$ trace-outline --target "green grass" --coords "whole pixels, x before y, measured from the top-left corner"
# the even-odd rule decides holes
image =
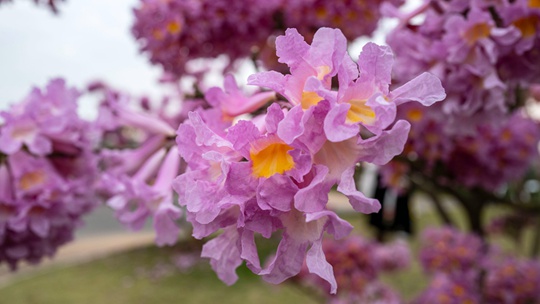
[[[244,267],[238,269],[240,280],[231,288],[220,282],[207,263],[201,263],[188,273],[173,272],[160,278],[155,278],[147,272],[160,264],[168,264],[170,256],[176,249],[161,249],[154,247],[148,247],[77,266],[62,268],[54,268],[40,273],[29,279],[22,280],[0,291],[0,303],[32,304],[89,303],[112,303],[116,304],[127,303],[137,304],[141,303],[218,303],[222,304],[233,303],[314,303],[308,296],[289,283],[278,286],[266,284]]]
[[[154,278],[146,273],[157,265],[169,263],[170,257],[180,250],[187,250],[200,247],[201,243],[190,241],[173,248],[159,248],[153,247],[143,248],[84,264],[70,267],[48,269],[40,272],[30,278],[24,279],[0,290],[0,303],[32,304],[95,303],[133,304],[144,303],[216,303],[220,304],[235,303],[317,303],[309,292],[300,289],[293,284],[270,285],[265,283],[243,266],[238,269],[239,281],[230,288],[218,279],[205,260],[188,273],[173,272],[160,278]],[[414,261],[407,271],[382,276],[382,281],[392,286],[406,299],[412,299],[424,289],[430,279],[424,275],[418,261]],[[430,226],[440,226],[440,221],[429,208],[420,214],[413,214],[416,232],[421,232],[423,228]],[[368,236],[373,232],[366,224],[366,218],[357,214],[346,214],[342,216],[355,226],[355,232]],[[523,248],[516,248],[514,243],[507,238],[495,238],[495,242],[505,250],[521,252],[529,247],[526,241]],[[464,216],[459,208],[451,208],[450,214],[457,220],[458,226],[465,227]],[[258,243],[263,244],[261,255],[267,255],[277,243],[277,239]],[[411,238],[409,241],[415,258],[419,249],[419,238]],[[488,212],[486,218],[488,219],[505,211],[495,209]]]

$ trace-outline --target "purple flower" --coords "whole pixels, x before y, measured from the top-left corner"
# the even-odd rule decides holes
[[[343,140],[359,132],[359,123],[374,134],[379,134],[395,121],[396,107],[404,103],[415,100],[425,106],[429,106],[445,98],[446,96],[439,80],[433,75],[425,73],[406,83],[402,86],[390,92],[389,87],[391,83],[391,74],[393,62],[393,55],[389,47],[382,47],[370,42],[363,49],[358,59],[360,74],[358,79],[344,77],[340,78],[340,87],[337,98],[337,105],[332,108],[325,121],[325,131],[331,141]]]
[[[3,153],[10,154],[17,152],[25,145],[27,146],[29,150],[36,154],[46,154],[51,152],[51,144],[46,137],[40,134],[39,128],[31,118],[27,117],[20,117],[14,118],[4,114],[3,116],[7,123],[2,129],[2,133],[0,135],[0,140],[2,143],[2,147],[0,148]]]
[[[449,16],[444,25],[445,34],[442,39],[444,44],[449,47],[449,54],[447,58],[448,62],[462,64],[474,74],[481,76],[491,69],[493,64],[497,61],[499,55],[496,43],[497,39],[507,45],[513,43],[517,38],[514,34],[511,29],[500,29],[495,26],[495,22],[487,10],[483,10],[473,5],[468,13],[466,18],[458,14],[453,14]]]
[[[311,158],[301,146],[287,145],[274,134],[261,134],[252,122],[242,121],[229,129],[225,139],[210,130],[196,113],[192,113],[188,122],[180,126],[178,133],[179,151],[188,164],[188,170],[175,181],[174,188],[179,194],[180,205],[186,205],[189,221],[194,225],[194,236],[200,238],[208,235],[217,229],[228,227],[222,235],[205,245],[202,256],[211,258],[213,266],[221,279],[230,284],[237,280],[233,270],[245,259],[253,271],[261,275],[269,282],[278,283],[298,273],[305,258],[312,264],[310,269],[331,282],[336,289],[331,269],[324,259],[320,243],[324,230],[342,238],[352,228],[330,211],[325,210],[326,199],[309,202],[306,196],[315,197],[313,193],[327,194],[331,185],[322,184],[324,174],[328,171],[311,164]],[[253,237],[256,232],[268,237],[279,228],[283,230],[283,238],[274,258],[266,268],[260,267]],[[280,110],[273,115],[283,114]]]
[[[329,295],[330,290],[328,282],[310,274],[306,263],[298,278],[301,283],[326,292],[330,303],[355,303],[359,301],[363,303],[402,303],[398,295],[393,291],[378,281],[378,274],[382,271],[392,271],[403,266],[400,262],[408,263],[410,253],[406,244],[398,243],[390,245],[378,244],[367,240],[359,236],[355,236],[339,241],[328,239],[323,240],[323,248],[328,262],[332,267],[340,290],[337,295]],[[397,259],[400,266],[390,259]]]
[[[73,238],[74,230],[81,225],[81,218],[96,206],[99,200],[94,191],[98,178],[97,169],[98,158],[95,152],[96,144],[100,137],[100,130],[92,123],[79,119],[76,111],[78,94],[76,90],[66,88],[64,80],[56,79],[48,84],[46,92],[35,88],[23,102],[2,113],[6,123],[0,126],[0,146],[4,148],[0,153],[0,262],[7,262],[12,269],[16,268],[19,261],[24,260],[35,264],[45,256],[52,256],[60,246],[68,242]]]
[[[502,261],[494,260],[489,267],[485,280],[484,292],[486,301],[493,303],[534,303],[540,301],[540,291],[537,286],[540,286],[540,262],[533,260],[518,260],[514,258],[508,258]]]
[[[469,187],[479,186],[487,190],[494,190],[506,183],[522,176],[533,160],[538,157],[537,146],[540,139],[540,132],[538,128],[538,124],[516,111],[508,120],[497,127],[488,126],[479,126],[477,135],[454,139],[456,145],[448,160],[448,168],[458,182]]]
[[[349,233],[352,227],[327,208],[329,190],[334,186],[347,197],[355,210],[365,213],[377,212],[381,207],[378,201],[367,197],[357,190],[353,177],[356,165],[362,161],[383,164],[402,151],[410,125],[405,121],[394,122],[394,116],[376,108],[376,113],[382,117],[378,132],[362,138],[358,124],[355,131],[342,136],[341,127],[327,128],[328,120],[340,120],[329,116],[338,105],[337,98],[341,89],[354,85],[353,81],[362,82],[391,109],[402,103],[413,100],[431,104],[445,96],[438,80],[426,74],[389,93],[391,61],[381,59],[382,63],[378,64],[377,56],[387,56],[389,50],[370,44],[361,57],[366,60],[360,64],[360,77],[356,65],[346,53],[346,40],[339,30],[322,28],[315,35],[312,44],[308,45],[295,29],[287,30],[286,35],[277,38],[277,53],[281,61],[291,68],[291,74],[285,75],[275,72],[263,72],[249,77],[250,83],[270,88],[285,97],[289,103],[283,110],[278,102],[269,106],[265,115],[258,116],[252,121],[241,120],[224,130],[216,130],[208,118],[196,112],[189,113],[189,119],[178,127],[177,140],[179,153],[187,164],[186,172],[177,177],[173,185],[179,196],[179,204],[186,207],[188,221],[193,224],[193,237],[203,238],[223,228],[223,233],[204,245],[202,256],[210,258],[212,266],[224,283],[231,284],[237,279],[235,270],[244,260],[250,269],[271,283],[279,283],[297,274],[305,261],[309,272],[314,273],[330,284],[330,293],[336,293],[337,286],[332,267],[326,260],[322,245],[322,236],[326,232],[339,239]],[[256,233],[266,238],[281,230],[282,237],[276,253],[265,266],[261,266],[254,239]],[[340,84],[338,91],[331,90],[332,77],[338,77]],[[214,98],[227,101],[222,91],[215,91]]]
[[[324,88],[330,89],[331,83],[331,78],[337,74],[344,60],[352,63],[346,52],[346,40],[339,29],[320,28],[314,36],[312,44],[308,45],[296,29],[287,29],[285,36],[281,36],[276,39],[276,46],[279,62],[287,64],[292,72],[288,75],[283,75],[275,71],[263,72],[250,76],[248,80],[249,84],[267,87],[285,96],[293,106],[298,106],[305,111],[327,97],[319,95],[314,86],[307,82],[311,77]]]
[[[165,70],[178,77],[189,71],[186,65],[190,60],[200,58],[214,58],[222,54],[227,55],[231,62],[250,55],[252,47],[264,47],[267,38],[273,32],[273,24],[272,15],[280,1],[270,1],[252,0],[248,2],[242,1],[187,1],[181,0],[165,1],[143,0],[138,8],[134,10],[135,22],[132,28],[133,33],[141,45],[141,51],[149,54],[151,63],[162,65]]]
[[[421,75],[392,92],[388,92],[391,81],[392,54],[389,48],[381,47],[371,43],[365,46],[359,58],[358,68],[346,52],[346,39],[340,31],[322,27],[315,35],[311,46],[306,44],[302,36],[294,29],[287,30],[286,35],[279,37],[276,41],[277,53],[280,61],[287,64],[291,71],[291,75],[283,75],[273,71],[259,73],[249,77],[250,84],[269,87],[286,97],[293,107],[286,116],[283,125],[285,132],[278,129],[278,134],[288,143],[302,135],[305,123],[313,113],[311,109],[325,99],[331,104],[324,121],[324,132],[328,140],[335,142],[343,141],[359,134],[359,123],[375,134],[379,134],[395,121],[396,106],[412,100],[428,105],[441,100],[446,96],[437,78],[429,74]],[[331,90],[330,79],[338,74],[339,86],[338,92]]]
[[[420,258],[422,266],[427,270],[431,272],[442,272],[451,274],[462,273],[472,269],[479,264],[484,255],[482,248],[482,242],[478,237],[460,232],[454,228],[448,227],[437,229],[433,228],[425,230],[422,236],[422,248],[420,252]]]
[[[51,153],[52,149],[52,141],[57,140],[69,140],[68,137],[78,137],[76,131],[72,129],[74,125],[80,124],[80,120],[76,113],[76,103],[79,93],[74,89],[70,89],[66,88],[64,80],[60,79],[54,79],[47,86],[46,91],[43,92],[37,88],[33,89],[23,102],[12,107],[11,111],[0,113],[5,121],[0,132],[0,152],[11,154],[17,152],[25,146],[34,154],[43,155]],[[71,138],[71,140],[76,140],[79,138]]]
[[[245,259],[252,270],[270,282],[279,283],[299,272],[305,258],[309,269],[331,283],[333,293],[336,287],[331,268],[325,261],[320,242],[324,230],[340,238],[347,234],[352,227],[325,208],[328,192],[333,184],[324,181],[329,169],[313,163],[303,145],[287,145],[275,134],[269,133],[262,135],[252,123],[243,120],[229,129],[225,139],[210,130],[196,113],[191,113],[189,121],[180,126],[178,134],[179,151],[188,164],[188,171],[177,178],[173,188],[180,194],[179,203],[187,207],[189,221],[194,225],[194,237],[202,238],[218,229],[228,227],[222,235],[205,245],[202,256],[211,258],[213,266],[221,279],[230,284],[237,280],[233,270]],[[261,269],[252,238],[256,232],[268,237],[278,229],[283,229],[283,237],[275,256],[267,267]],[[283,116],[282,111],[269,111],[266,122],[278,121],[273,115]],[[275,126],[266,130],[276,130]],[[241,246],[238,242],[248,242]],[[225,251],[231,255],[224,256]]]
[[[480,303],[481,296],[477,289],[474,288],[475,284],[468,276],[457,277],[453,277],[440,273],[435,276],[428,287],[414,303],[422,304],[425,303],[443,303],[447,304]]]
[[[150,157],[136,173],[129,177],[125,175],[121,175],[118,180],[112,180],[118,183],[113,195],[106,203],[116,211],[116,215],[119,221],[131,229],[135,230],[142,229],[148,217],[152,216],[154,228],[156,232],[156,242],[159,246],[168,245],[173,245],[177,240],[179,233],[179,228],[175,222],[181,215],[181,211],[178,207],[174,205],[171,184],[173,179],[178,173],[180,162],[180,158],[177,150],[174,146],[167,153],[163,148]],[[152,186],[148,184],[151,178],[155,180]]]
[[[389,2],[395,5],[400,5],[404,1],[368,1],[364,2],[350,1],[299,0],[293,0],[283,2],[283,15],[285,26],[291,28],[295,28],[311,41],[316,29],[324,27],[340,28],[349,41],[365,35],[370,35],[377,27],[377,23],[381,17],[379,8],[382,2]]]
[[[401,240],[397,240],[392,243],[388,244],[381,244],[377,246],[373,255],[377,265],[377,268],[381,271],[393,271],[400,270],[406,268],[410,265],[411,261],[411,254],[410,249],[406,241]]]
[[[479,124],[495,124],[509,114],[509,110],[517,101],[516,91],[527,90],[530,84],[538,82],[540,71],[533,63],[539,55],[531,50],[539,42],[537,32],[539,9],[530,1],[516,1],[512,3],[485,1],[452,1],[447,3],[438,2],[425,5],[413,14],[425,13],[425,20],[417,25],[411,25],[410,21],[414,15],[399,16],[404,20],[388,37],[387,41],[393,48],[396,54],[398,64],[394,76],[397,81],[403,83],[424,71],[430,71],[440,78],[448,96],[440,106],[433,109],[441,112],[439,124],[443,125],[447,134],[470,133]]]
[[[536,42],[540,37],[539,26],[538,24],[540,16],[540,8],[538,4],[533,1],[521,0],[501,6],[498,10],[504,23],[509,29],[514,30],[516,38],[520,39],[511,45],[511,46],[517,55],[522,55],[533,48]]]
[[[100,180],[99,191],[107,199],[107,203],[115,212],[117,219],[124,225],[133,230],[140,230],[150,217],[156,234],[156,244],[160,246],[176,244],[180,230],[176,222],[182,217],[182,212],[175,202],[172,187],[172,180],[182,171],[182,164],[177,147],[171,147],[175,132],[173,126],[179,122],[182,118],[181,110],[164,113],[163,109],[157,110],[151,108],[149,100],[141,99],[141,105],[139,109],[130,107],[130,103],[137,100],[104,85],[95,85],[92,91],[103,90],[105,97],[100,107],[98,122],[106,130],[108,135],[112,140],[104,142],[110,147],[102,150],[100,162],[104,172]]]

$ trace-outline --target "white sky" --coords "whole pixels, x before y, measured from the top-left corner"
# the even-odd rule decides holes
[[[139,54],[137,45],[130,31],[133,17],[132,10],[139,0],[70,0],[60,3],[59,8],[61,12],[57,17],[44,7],[37,7],[29,0],[17,0],[0,6],[0,108],[22,99],[33,85],[42,87],[53,77],[64,77],[70,85],[81,89],[90,81],[99,79],[104,80],[116,87],[126,90],[134,94],[148,93],[152,96],[161,96],[157,80],[161,75],[160,68],[151,66],[143,55]]]

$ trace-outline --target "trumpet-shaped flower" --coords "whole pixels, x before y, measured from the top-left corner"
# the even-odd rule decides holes
[[[330,109],[324,120],[324,131],[328,139],[335,142],[346,140],[359,134],[361,124],[374,134],[378,134],[395,121],[396,106],[413,100],[428,106],[446,97],[440,82],[435,76],[425,73],[412,80],[396,90],[389,92],[393,59],[393,55],[389,47],[382,47],[372,43],[367,44],[360,55],[357,66],[346,52],[347,42],[340,30],[322,28],[315,34],[312,45],[307,45],[295,29],[288,29],[285,35],[276,40],[277,52],[280,62],[286,63],[290,67],[291,75],[283,75],[274,71],[264,72],[250,76],[249,80],[251,84],[268,87],[285,96],[293,106],[285,120],[282,131],[277,133],[289,143],[304,132],[304,122],[311,113],[310,109],[323,100],[330,102]],[[339,91],[334,91],[331,87],[332,78],[336,76],[339,81]]]
[[[163,149],[158,151],[148,159],[138,171],[131,178],[126,175],[121,175],[117,181],[118,185],[114,195],[107,202],[109,206],[116,210],[116,215],[119,221],[133,230],[139,230],[143,227],[148,217],[152,216],[154,228],[156,232],[156,244],[162,246],[166,244],[173,245],[177,240],[179,233],[179,229],[175,222],[181,215],[181,211],[173,202],[173,194],[171,190],[171,184],[178,171],[180,164],[180,157],[176,148],[174,147],[167,152]],[[155,180],[152,186],[148,184],[148,180],[155,175]],[[157,174],[152,174],[157,170]]]
[[[66,88],[64,80],[60,79],[54,79],[47,86],[46,90],[42,91],[37,88],[33,89],[24,101],[12,107],[11,111],[3,112],[0,115],[5,121],[0,132],[0,152],[11,154],[20,150],[24,147],[27,147],[31,153],[39,155],[49,154],[53,149],[53,141],[58,140],[70,140],[75,141],[80,138],[74,126],[82,124],[76,113],[76,103],[79,93],[74,89],[70,88]]]
[[[273,89],[290,102],[282,110],[279,103],[271,104],[264,116],[259,116],[257,123],[242,120],[221,132],[211,129],[212,122],[195,112],[189,113],[189,119],[180,126],[177,133],[178,150],[189,168],[174,181],[173,187],[179,193],[179,204],[186,207],[188,220],[194,226],[193,235],[201,239],[223,228],[223,233],[204,246],[202,255],[211,259],[212,266],[222,280],[231,285],[237,278],[235,270],[244,260],[250,269],[271,283],[279,283],[299,272],[305,259],[308,270],[328,282],[332,293],[336,292],[337,284],[330,264],[326,261],[322,246],[322,236],[326,232],[339,239],[348,234],[352,227],[327,208],[328,194],[333,187],[347,196],[354,209],[365,214],[380,210],[379,201],[367,197],[357,190],[353,176],[357,163],[364,161],[383,165],[402,151],[410,126],[406,121],[395,121],[395,107],[402,103],[414,100],[427,105],[444,98],[444,92],[435,76],[425,74],[390,93],[391,54],[389,49],[369,44],[360,57],[359,69],[346,52],[346,39],[339,30],[321,28],[315,35],[309,46],[295,29],[286,30],[286,35],[277,38],[277,53],[280,61],[290,66],[291,74],[286,76],[276,72],[265,72],[250,76],[249,83]],[[361,136],[359,121],[355,121],[354,132],[347,130],[346,111],[341,111],[343,97],[346,89],[356,86],[381,107],[369,103],[365,106],[378,115],[373,121],[373,131]],[[279,231],[283,234],[274,256],[263,267],[259,261],[254,238],[257,233],[266,238]],[[339,90],[332,90],[332,79],[339,79]],[[222,100],[225,94],[210,94],[211,98]]]
[[[142,229],[147,220],[151,219],[156,235],[155,243],[160,246],[175,244],[180,231],[175,222],[182,216],[181,210],[174,202],[174,197],[171,185],[174,178],[180,173],[182,163],[176,146],[171,147],[175,132],[172,126],[179,123],[182,118],[181,110],[165,113],[158,111],[154,111],[142,101],[142,107],[148,110],[144,112],[129,107],[129,102],[134,101],[129,96],[102,85],[96,84],[93,90],[104,89],[105,96],[98,119],[99,123],[112,135],[116,136],[116,140],[111,142],[111,149],[101,149],[101,164],[104,170],[98,190],[107,198],[107,203],[115,212],[117,219],[125,226],[133,230]],[[127,136],[123,134],[132,134]]]

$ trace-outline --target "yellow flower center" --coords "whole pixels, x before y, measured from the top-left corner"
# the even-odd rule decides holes
[[[329,66],[323,65],[325,66],[320,66],[316,68],[317,72],[317,79],[321,80],[331,72],[331,70]]]
[[[179,33],[181,30],[181,26],[179,22],[175,21],[172,21],[167,24],[167,30],[169,33],[174,35]]]
[[[315,14],[318,19],[323,19],[327,17],[328,13],[325,7],[319,7],[315,9]]]
[[[374,122],[376,116],[374,111],[370,107],[365,104],[367,100],[350,100],[349,103],[351,106],[347,113],[346,120],[349,123],[354,123],[361,122],[370,124]]]
[[[534,16],[531,16],[523,18],[517,20],[513,22],[513,25],[519,29],[524,37],[527,38],[533,36],[536,32],[536,26],[538,19],[538,17]]]
[[[473,45],[474,44],[480,39],[487,38],[490,34],[490,26],[486,23],[480,23],[475,25],[469,29],[463,34],[463,38],[466,40],[469,45]]]
[[[317,105],[320,101],[324,99],[324,98],[320,96],[316,93],[311,91],[303,91],[302,94],[301,98],[300,103],[303,109],[306,110],[310,108],[312,106]],[[315,68],[317,73],[317,79],[321,80],[321,81],[329,74],[331,70],[329,66],[323,65],[324,66],[319,66]]]
[[[529,0],[529,4],[528,2],[529,7],[534,8],[540,8],[540,0]]]
[[[282,174],[287,171],[293,169],[295,164],[293,158],[287,151],[294,149],[287,144],[280,142],[275,143],[271,143],[261,148],[254,146],[250,149],[250,156],[252,163],[252,171],[255,177],[259,178],[263,177],[267,178],[276,174]]]
[[[417,122],[421,120],[423,116],[423,112],[421,110],[417,109],[413,109],[409,111],[408,110],[407,117],[408,119],[413,122]]]
[[[501,137],[501,139],[505,142],[509,142],[512,138],[512,132],[510,130],[506,129],[502,132]]]
[[[457,285],[453,287],[453,291],[454,295],[458,296],[459,297],[463,296],[465,293],[465,291],[463,287]]]
[[[44,183],[46,179],[46,177],[43,171],[39,170],[39,171],[28,172],[22,176],[19,182],[19,185],[22,190],[28,190],[37,185]]]
[[[355,20],[359,18],[358,14],[354,11],[350,10],[352,11],[348,11],[346,15],[346,18],[350,20]],[[363,13],[365,18],[368,14],[367,11]]]
[[[302,109],[306,110],[315,105],[322,100],[324,99],[316,93],[315,92],[303,91],[301,99],[301,103]]]

